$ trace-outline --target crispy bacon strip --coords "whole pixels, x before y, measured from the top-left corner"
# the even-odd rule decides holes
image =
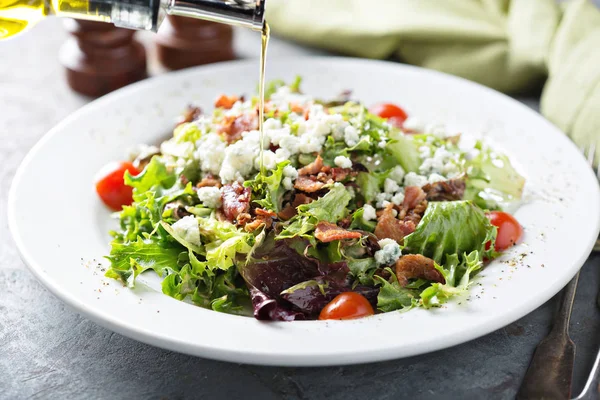
[[[222,205],[223,212],[226,218],[231,222],[236,221],[243,214],[248,214],[250,206],[251,193],[251,189],[244,187],[237,182],[225,185],[221,191]]]
[[[311,163],[298,170],[298,174],[301,175],[315,175],[319,173],[322,169],[324,165],[322,157],[319,154],[316,159]]]
[[[414,278],[419,278],[441,283],[445,283],[445,280],[443,276],[434,266],[434,261],[431,259],[419,254],[409,254],[401,257],[396,263],[395,270],[396,268],[396,273],[400,286],[404,287],[408,284],[408,280]]]
[[[223,94],[223,95],[219,96],[213,105],[217,108],[231,109],[236,102],[241,99],[237,96],[229,96]]]
[[[412,221],[404,221],[395,217],[393,204],[389,204],[383,211],[379,217],[374,233],[379,239],[389,238],[401,243],[403,242],[403,238],[414,231],[417,225]]]
[[[178,120],[176,125],[178,125],[191,122],[198,118],[202,113],[202,111],[200,107],[192,106],[193,105],[188,105],[186,109],[182,114]]]
[[[215,178],[210,174],[206,176],[199,182],[196,185],[197,188],[208,187],[216,187],[220,188],[221,184],[219,180]]]
[[[438,182],[426,185],[421,188],[426,194],[427,201],[453,201],[462,199],[465,191],[466,185],[465,181],[462,179],[450,179],[452,180]]]
[[[326,243],[331,242],[337,240],[354,239],[358,239],[362,236],[360,232],[346,230],[334,224],[324,221],[322,221],[317,224],[315,231],[315,238],[322,242]]]
[[[402,205],[404,209],[408,210],[413,209],[418,205],[424,200],[426,199],[426,194],[420,187],[414,186],[410,186],[405,188],[405,195],[404,200]]]
[[[258,128],[258,120],[255,114],[243,114],[238,116],[225,116],[222,121],[218,129],[218,133],[224,134],[228,143],[232,143],[238,140],[242,137],[242,133],[253,130]]]
[[[313,193],[323,188],[326,183],[316,180],[316,178],[309,176],[304,176],[300,175],[296,180],[293,187],[301,191],[309,193]]]
[[[309,197],[302,193],[296,193],[295,197],[291,204],[287,205],[283,210],[279,212],[278,217],[282,220],[289,220],[297,214],[297,207],[303,204],[307,204],[315,200],[313,198]]]
[[[267,210],[260,208],[256,208],[254,211],[257,217],[252,221],[245,224],[244,229],[249,232],[251,232],[263,226],[268,226],[272,225],[274,219],[277,215],[273,211]]]

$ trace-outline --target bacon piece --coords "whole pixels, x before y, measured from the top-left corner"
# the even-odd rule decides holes
[[[295,103],[291,103],[290,106],[290,111],[291,111],[298,114],[303,114],[305,110],[304,111],[304,107],[300,106],[301,105]]]
[[[225,116],[222,121],[220,126],[218,128],[218,132],[225,135],[228,143],[232,143],[238,140],[242,137],[242,133],[253,130],[258,129],[258,120],[255,114],[243,114],[238,116]]]
[[[186,109],[182,114],[178,120],[176,125],[179,126],[178,125],[191,122],[198,118],[202,113],[202,111],[200,107],[192,106],[193,105],[188,105]]]
[[[313,198],[309,197],[302,193],[297,193],[294,198],[291,204],[285,207],[278,215],[279,218],[283,220],[289,220],[297,214],[297,207],[303,204],[307,204],[315,200]]]
[[[299,176],[296,180],[294,184],[294,188],[304,192],[311,193],[315,192],[323,188],[326,183],[318,181],[314,177],[310,176]]]
[[[465,181],[462,179],[450,179],[452,180],[438,182],[430,184],[427,184],[421,188],[426,194],[427,201],[453,201],[462,199],[465,191],[466,185]]]
[[[361,238],[361,233],[354,231],[350,231],[337,226],[335,224],[324,221],[320,221],[317,225],[315,231],[315,238],[322,242],[326,243],[331,242],[336,240],[355,239]]]
[[[435,268],[433,260],[422,255],[418,254],[403,255],[397,262],[395,266],[398,283],[403,287],[408,286],[408,279],[419,278],[440,283],[445,283],[445,280],[442,274]]]
[[[252,221],[245,224],[244,229],[249,232],[252,232],[262,226],[271,226],[273,222],[273,218],[277,216],[273,211],[267,210],[260,208],[254,210],[256,218]]]
[[[298,174],[301,175],[313,175],[317,174],[322,171],[323,166],[324,166],[322,157],[319,154],[316,159],[311,163],[298,170]]]
[[[221,184],[219,180],[215,178],[210,174],[208,174],[199,182],[196,185],[197,188],[208,187],[216,187],[220,188]]]
[[[398,242],[398,243],[402,243],[405,236],[415,231],[416,225],[413,221],[404,221],[397,219],[394,213],[393,204],[389,204],[383,211],[379,217],[374,233],[378,239],[390,238]]]
[[[217,99],[213,105],[217,108],[231,109],[236,102],[241,99],[237,96],[228,96],[224,94],[217,98]]]
[[[221,196],[222,200],[222,207],[225,217],[231,222],[236,221],[241,214],[247,214],[250,208],[251,190],[250,188],[245,188],[237,182],[232,183],[234,184],[228,184],[223,187]]]
[[[410,186],[405,188],[405,195],[402,207],[407,210],[413,209],[421,202],[426,199],[426,194],[420,187],[414,186]]]

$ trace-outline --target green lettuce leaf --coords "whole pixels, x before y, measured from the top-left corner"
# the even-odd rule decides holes
[[[486,242],[494,238],[495,229],[490,223],[482,210],[470,201],[453,201],[449,202],[430,202],[424,216],[414,232],[404,238],[404,244],[403,253],[414,253],[421,254],[432,259],[438,264],[445,263],[444,254],[461,254],[475,250],[482,254]]]
[[[164,188],[171,188],[175,183],[177,176],[175,172],[168,169],[162,161],[160,157],[153,157],[148,164],[140,174],[133,176],[127,170],[124,177],[125,184],[134,188],[134,194],[140,194],[147,191],[155,186],[160,186]]]
[[[400,131],[395,130],[391,130],[389,134],[390,139],[385,146],[385,152],[396,160],[399,165],[407,172],[418,172],[421,161],[417,148],[414,142]]]
[[[277,213],[281,211],[283,196],[286,191],[281,182],[284,177],[283,171],[286,166],[290,164],[290,161],[286,161],[279,163],[269,176],[265,177],[259,173],[255,180],[246,182],[245,185],[252,187],[252,193],[255,198],[254,202],[258,204],[263,208],[273,211]]]
[[[179,255],[184,251],[183,247],[176,243],[170,243],[163,241],[159,241],[157,238],[148,236],[147,238],[138,237],[137,241],[125,243],[117,241],[112,242],[110,255],[106,257],[111,263],[111,266],[106,273],[107,277],[120,280],[129,287],[133,287],[135,279],[138,275],[146,270],[151,269],[155,271],[159,276],[164,276],[168,269],[179,270]]]
[[[370,203],[374,201],[376,197],[381,191],[381,187],[385,180],[385,176],[381,174],[365,172],[361,172],[357,175],[356,182],[360,189],[360,193],[366,203]]]
[[[184,123],[177,126],[174,130],[174,137],[176,142],[180,143],[185,142],[189,142],[194,143],[199,140],[202,135],[202,132],[196,123]]]
[[[376,226],[376,221],[373,220],[369,221],[365,221],[363,217],[364,209],[361,207],[355,211],[352,215],[351,223],[349,227],[350,230],[355,230],[355,229],[364,231],[373,232]]]
[[[418,292],[413,289],[404,288],[400,286],[396,277],[396,276],[390,268],[385,268],[391,273],[391,283],[377,275],[373,278],[382,285],[377,300],[377,308],[383,312],[388,312],[398,310],[406,311],[418,305]]]
[[[423,307],[428,308],[440,306],[452,297],[458,296],[466,294],[473,275],[481,269],[482,265],[480,254],[477,250],[462,256],[462,262],[456,254],[446,257],[446,264],[442,267],[436,264],[436,268],[440,271],[445,278],[446,284],[434,283],[423,291],[420,296]]]
[[[308,204],[301,205],[297,208],[298,214],[291,219],[288,224],[276,238],[281,239],[290,238],[298,236],[305,236],[314,243],[314,237],[306,234],[314,229],[319,221],[325,221],[335,223],[346,215],[347,211],[347,206],[352,197],[348,190],[341,184],[334,184],[331,188],[329,192],[322,197]]]
[[[232,224],[228,222],[222,222],[213,217],[207,218],[198,218],[199,226],[202,242],[205,243],[206,259],[208,268],[212,270],[217,269],[226,270],[234,265],[235,256],[238,254],[247,254],[251,251],[253,238],[251,234],[237,228]]]
[[[488,149],[481,149],[480,153],[472,159],[466,162],[467,177],[464,198],[473,201],[482,208],[489,209],[507,209],[522,197],[525,180],[514,168],[506,156],[494,153]]]

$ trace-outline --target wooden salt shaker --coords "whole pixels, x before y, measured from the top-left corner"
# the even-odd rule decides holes
[[[172,16],[167,16],[160,29],[155,39],[158,60],[166,69],[176,70],[199,65],[234,59],[233,44],[233,31],[231,26],[197,19]]]
[[[97,97],[147,77],[146,58],[146,53],[143,45],[134,39],[134,31],[116,27],[112,24],[80,20],[70,20],[65,20],[65,27],[72,36],[62,46],[60,52],[60,61],[66,69],[68,83],[74,91],[92,97]]]

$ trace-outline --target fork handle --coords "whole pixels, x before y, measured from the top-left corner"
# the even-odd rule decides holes
[[[599,348],[593,367],[591,371],[587,382],[585,386],[580,395],[573,400],[580,400],[597,399],[600,391],[600,350]]]

